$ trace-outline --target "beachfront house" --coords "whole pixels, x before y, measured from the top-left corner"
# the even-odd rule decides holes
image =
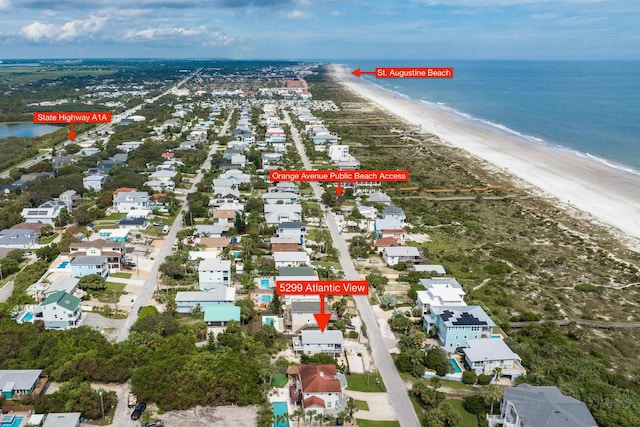
[[[45,418],[42,427],[79,427],[81,423],[81,412],[67,412],[65,413],[48,413]]]
[[[42,319],[46,328],[55,329],[64,329],[76,326],[78,325],[82,314],[82,310],[80,305],[81,299],[63,291],[59,291],[51,294],[43,301],[39,305],[42,312]]]
[[[293,349],[296,353],[301,354],[312,355],[318,353],[325,353],[338,358],[343,352],[343,340],[344,342],[342,331],[338,330],[327,330],[323,332],[318,330],[302,330],[300,336],[292,337]]]
[[[113,211],[121,213],[127,213],[131,211],[144,210],[148,210],[149,206],[149,195],[147,192],[129,191],[123,191],[114,196],[113,207]]]
[[[423,328],[428,333],[432,328],[437,331],[437,335],[445,351],[452,353],[457,349],[467,347],[467,340],[486,338],[491,338],[493,329],[496,325],[480,306],[431,306],[431,313],[423,316]]]
[[[69,246],[69,255],[72,260],[81,256],[103,256],[107,257],[108,266],[112,269],[120,269],[123,260],[126,254],[126,247],[124,241],[116,241],[100,239],[91,241],[71,242]]]
[[[303,328],[312,327],[317,327],[317,322],[313,313],[320,313],[320,298],[311,299],[303,297],[292,299],[290,306],[290,315],[285,318],[285,325],[290,326],[294,333]],[[325,308],[325,312],[328,313],[330,309],[328,303],[324,300]],[[295,280],[293,279],[283,279],[286,280]]]
[[[296,221],[291,221],[289,222],[283,222],[278,224],[278,228],[276,232],[277,236],[283,238],[289,237],[293,237],[299,240],[300,244],[303,244],[306,233],[306,224]]]
[[[417,291],[417,295],[416,304],[417,308],[421,310],[423,316],[429,312],[432,306],[466,306],[464,300],[465,292],[455,278],[439,278],[420,279],[420,283],[424,286],[425,291]]]
[[[310,257],[306,252],[298,251],[296,252],[274,252],[273,255],[275,266],[276,268],[285,267],[295,267],[306,266],[310,264]]]
[[[500,368],[500,376],[510,377],[513,380],[522,375],[526,375],[526,370],[522,367],[520,357],[510,348],[508,344],[501,339],[467,339],[467,347],[463,349],[464,353],[464,360],[468,368],[478,374],[493,375],[496,368]]]
[[[106,256],[77,256],[70,262],[72,275],[74,277],[81,277],[94,274],[96,274],[106,278],[110,274],[109,261],[108,263],[109,258]]]
[[[420,253],[418,248],[409,246],[400,246],[398,247],[384,247],[382,253],[382,257],[385,263],[389,266],[393,266],[401,262],[413,262],[420,259]]]
[[[490,427],[500,426],[505,427],[537,427],[541,426],[558,427],[598,427],[597,423],[584,403],[572,397],[563,395],[558,388],[551,386],[534,386],[527,384],[521,384],[515,387],[508,387],[504,389],[504,395],[500,406],[501,412],[499,416],[488,415],[487,419]]]

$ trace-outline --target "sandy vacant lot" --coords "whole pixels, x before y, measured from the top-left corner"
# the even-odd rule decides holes
[[[238,407],[234,406],[210,407],[201,407],[199,406],[191,410],[181,411],[173,411],[163,414],[158,417],[164,421],[166,426],[179,426],[200,427],[217,426],[252,427],[257,424],[257,408],[253,406]]]

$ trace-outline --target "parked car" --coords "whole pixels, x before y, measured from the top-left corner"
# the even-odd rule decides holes
[[[162,222],[154,222],[153,225],[156,226],[163,226],[166,225]]]
[[[136,405],[134,410],[131,415],[131,419],[133,420],[137,420],[141,418],[142,414],[146,408],[146,404],[142,402]]]
[[[379,263],[379,261],[375,259],[372,259],[368,262],[371,264],[375,264]]]
[[[346,329],[354,330],[357,328],[353,325],[348,324],[344,326],[346,327]]]

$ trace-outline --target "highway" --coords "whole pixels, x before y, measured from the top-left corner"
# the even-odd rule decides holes
[[[402,427],[420,427],[420,423],[408,395],[407,388],[401,378],[386,346],[367,296],[354,296],[355,304],[366,330],[374,360],[387,389],[389,399],[394,409],[399,422]],[[338,250],[340,254],[339,260],[347,280],[362,280],[355,268],[345,241],[339,230],[333,214],[325,209],[326,217],[326,222],[332,237],[334,245]],[[284,111],[285,122],[290,126],[293,140],[302,160],[304,167],[308,170],[312,169],[311,164],[307,156],[297,130],[290,120],[289,111]],[[324,191],[318,182],[310,182],[315,196],[319,200]]]

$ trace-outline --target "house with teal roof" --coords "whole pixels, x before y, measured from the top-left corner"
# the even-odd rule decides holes
[[[78,326],[81,317],[82,311],[80,304],[81,299],[63,291],[59,291],[51,294],[45,300],[41,302],[39,306],[42,311],[42,318],[46,328],[55,329],[63,329]]]
[[[229,322],[233,321],[240,322],[240,307],[233,305],[214,305],[205,307],[204,312],[204,322],[211,328],[220,328],[218,327],[226,328]]]

